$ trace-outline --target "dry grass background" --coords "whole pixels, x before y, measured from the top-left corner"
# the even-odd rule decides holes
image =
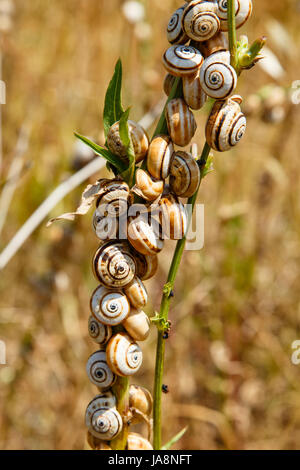
[[[188,432],[176,447],[186,449],[300,449],[300,367],[291,364],[291,343],[300,337],[300,287],[299,106],[288,106],[285,119],[277,125],[263,122],[260,115],[250,116],[247,135],[233,152],[215,155],[215,171],[204,181],[199,200],[205,204],[205,248],[199,252],[186,252],[178,278],[171,314],[174,328],[168,343],[165,381],[171,392],[164,396],[164,441],[188,424]],[[102,140],[101,115],[105,91],[118,56],[122,56],[124,67],[124,103],[133,105],[132,117],[138,119],[161,99],[164,73],[160,58],[167,44],[164,29],[170,14],[181,2],[169,0],[145,0],[146,24],[133,29],[121,12],[122,0],[30,0],[16,0],[12,32],[2,35],[3,75],[7,88],[7,104],[3,106],[4,164],[1,181],[5,181],[21,127],[27,121],[32,127],[23,171],[1,236],[0,249],[4,247],[29,216],[58,184],[74,171],[73,130]],[[43,223],[0,274],[0,338],[7,342],[7,366],[0,366],[0,449],[82,449],[85,433],[83,418],[86,405],[96,392],[85,376],[85,363],[94,346],[87,336],[89,297],[96,284],[90,269],[91,258],[98,243],[92,231],[91,214],[71,224],[61,223],[47,230]],[[277,0],[261,2],[254,0],[254,15],[242,32],[252,39],[270,31],[270,19],[279,20],[294,42],[295,49],[270,37],[269,46],[282,63],[285,73],[277,84],[287,87],[300,78],[299,55],[299,1]],[[161,290],[174,247],[170,244],[161,255],[158,276],[147,283],[151,299],[147,311],[158,308]],[[267,84],[277,83],[257,66],[241,77],[238,92],[248,96]],[[141,372],[135,378],[136,383],[152,388],[156,336],[154,331],[143,347],[145,359]],[[51,215],[74,209],[80,197],[82,186],[66,198]],[[196,139],[199,146],[203,145],[205,115],[197,113],[199,128]]]

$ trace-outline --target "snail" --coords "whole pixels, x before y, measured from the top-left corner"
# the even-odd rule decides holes
[[[116,288],[125,286],[131,282],[135,276],[136,268],[134,257],[131,254],[127,243],[123,242],[114,242],[107,242],[100,246],[96,252],[93,261],[93,268],[96,278],[103,284],[108,287]]]
[[[176,196],[171,194],[167,194],[160,199],[159,204],[160,211],[159,212],[160,221],[163,228],[164,236],[169,238],[172,240],[178,240],[183,238],[186,232],[187,226],[187,216],[186,211],[183,205]]]
[[[217,11],[217,4],[213,1],[205,1],[193,0],[187,5],[183,13],[182,20],[182,26],[184,31],[189,38],[196,41],[205,41],[216,35],[220,29],[220,20],[216,13]]]
[[[185,45],[174,45],[167,49],[163,57],[163,63],[167,71],[172,75],[181,77],[187,75],[194,75],[201,66],[203,62],[203,57],[199,51],[193,47]]]
[[[132,384],[129,388],[129,406],[133,411],[133,415],[135,412],[139,412],[134,415],[134,420],[131,421],[134,423],[140,421],[139,414],[144,415],[149,417],[151,414],[153,405],[153,401],[152,397],[150,393],[146,388]]]
[[[209,116],[206,126],[206,138],[209,145],[214,149],[221,152],[228,150],[239,142],[245,133],[246,127],[246,119],[244,115],[241,111],[240,105],[242,101],[242,97],[235,95],[228,99],[216,102],[213,107]]]
[[[143,160],[147,152],[149,144],[149,139],[147,134],[143,127],[136,123],[130,120],[128,120],[129,131],[134,150],[136,162],[139,162]],[[121,158],[126,159],[127,152],[126,148],[123,144],[120,136],[119,129],[119,121],[114,124],[110,127],[107,137],[107,145],[110,151]]]
[[[89,334],[92,339],[97,343],[102,346],[107,343],[110,338],[112,335],[112,331],[111,327],[100,322],[95,318],[92,316],[89,317],[88,328]]]
[[[157,255],[144,255],[140,253],[133,249],[132,250],[135,259],[137,270],[137,275],[140,279],[144,281],[149,279],[153,277],[155,274],[157,270],[158,266],[158,259]]]
[[[161,225],[154,219],[149,220],[150,214],[141,214],[137,217],[133,218],[129,223],[128,228],[128,240],[135,250],[143,254],[148,255],[154,255],[158,253],[162,250],[164,245],[164,241],[162,237],[162,232]]]
[[[150,332],[150,321],[148,317],[145,312],[139,309],[131,309],[130,313],[127,318],[123,321],[123,325],[126,330],[134,340],[139,341],[144,341],[148,336]]]
[[[114,408],[103,406],[101,398],[99,400],[99,396],[96,396],[88,405],[85,418],[86,425],[91,434],[97,438],[103,440],[107,441],[112,439],[118,435],[121,431],[123,426],[122,418],[118,411]]]
[[[209,56],[204,62],[200,72],[200,80],[203,91],[209,96],[216,99],[223,99],[229,96],[235,88],[237,84],[237,75],[234,69],[230,64],[230,55],[229,51],[217,52]]]
[[[200,183],[200,172],[199,167],[195,159],[188,152],[178,151],[174,154],[171,167],[170,186],[171,190],[179,197],[191,197],[197,190]]]
[[[148,201],[152,201],[158,198],[162,194],[164,186],[164,182],[161,180],[156,180],[147,172],[142,169],[138,169],[136,172],[136,184],[133,190],[139,196]]]
[[[173,154],[174,150],[173,144],[171,138],[167,135],[159,135],[154,138],[150,144],[147,157],[147,168],[150,174],[155,178],[159,180],[166,179],[169,175],[171,159]]]
[[[107,442],[99,440],[88,431],[87,433],[85,446],[85,450],[112,450],[110,446],[109,446]]]
[[[196,76],[191,76],[183,77],[182,82],[184,99],[187,105],[191,108],[195,110],[202,108],[206,101],[207,97],[202,88],[200,78],[200,73],[198,72]]]
[[[179,98],[172,99],[167,105],[165,113],[168,127],[171,138],[174,143],[179,146],[183,147],[189,144],[195,133],[197,128],[197,125],[193,114],[183,99]]]
[[[184,4],[184,5],[176,10],[173,14],[168,24],[167,29],[167,37],[168,41],[172,44],[185,44],[189,39],[182,29],[182,18],[184,10],[186,6],[186,4]]]
[[[113,326],[120,324],[128,315],[130,311],[130,305],[128,300],[126,296],[122,291],[110,290],[103,286],[98,286],[92,295],[90,303],[90,306],[92,314],[98,321],[106,325]]]
[[[94,231],[98,239],[102,241],[105,241],[113,239],[117,239],[120,235],[119,218],[117,217],[111,217],[103,216],[97,207],[93,215],[93,225]]]
[[[127,450],[153,450],[153,448],[150,442],[145,438],[139,434],[137,433],[130,432],[128,433],[127,444]]]
[[[169,73],[165,76],[163,87],[165,93],[168,97],[170,95],[172,88],[176,79],[177,78]]]
[[[101,217],[107,216],[114,217],[118,217],[127,213],[128,207],[132,201],[132,196],[129,187],[126,182],[115,179],[116,180],[107,180],[103,179],[101,185],[102,190],[98,198],[96,204],[97,210],[97,214]]]
[[[106,361],[106,351],[100,350],[93,353],[89,358],[87,362],[86,369],[89,380],[95,385],[102,391],[108,390],[115,382],[116,378],[115,374],[111,371]]]
[[[130,303],[135,309],[143,308],[147,303],[148,298],[147,297],[147,291],[142,281],[137,277],[135,277],[133,281],[127,286],[124,288],[124,292]]]
[[[251,15],[252,11],[252,0],[235,0],[235,7],[236,27],[237,29],[243,26],[248,19]],[[220,20],[220,29],[223,31],[228,31],[227,12],[228,5],[228,0],[217,0],[217,14]]]
[[[138,371],[142,364],[143,354],[142,356],[142,351],[137,343],[126,333],[122,332],[123,333],[118,333],[113,336],[108,343],[106,351],[107,361],[110,368],[113,372],[119,376],[129,376],[134,374]]]
[[[206,41],[201,42],[195,41],[191,41],[190,45],[196,48],[200,51],[204,58],[208,57],[212,54],[216,52],[225,51],[229,49],[228,40],[227,36],[224,32],[220,31],[218,31],[220,32],[213,37]]]

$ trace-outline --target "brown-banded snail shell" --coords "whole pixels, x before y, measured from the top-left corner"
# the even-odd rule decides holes
[[[198,41],[205,41],[217,34],[220,28],[220,21],[216,13],[217,9],[217,5],[212,1],[203,1],[196,0],[189,2],[184,11],[182,19],[182,26],[184,31],[189,38]]]
[[[182,77],[182,76],[195,74],[201,66],[203,62],[203,57],[200,52],[196,49],[190,46],[184,45],[175,45],[168,48],[163,57],[163,63],[167,71],[168,72],[173,75]]]
[[[142,364],[143,355],[140,347],[128,334],[124,333],[118,333],[112,337],[109,342],[106,349],[107,361],[112,371],[119,376],[129,376],[134,374],[138,371]]]
[[[237,75],[234,69],[230,64],[230,54],[228,51],[224,52],[217,52],[208,57],[204,62],[200,72],[200,80],[203,91],[209,96],[216,99],[223,99],[229,96],[234,90],[237,84]]]
[[[110,290],[103,286],[98,286],[92,295],[90,303],[91,311],[93,316],[99,321],[106,325],[113,326],[120,324],[128,315],[130,310],[129,302],[126,296],[122,291]]]
[[[120,232],[119,221],[119,217],[113,216],[114,217],[109,217],[105,215],[103,216],[101,211],[97,208],[93,215],[93,225],[94,231],[96,235],[99,240],[104,241],[115,239],[119,238]]]
[[[147,168],[150,174],[155,178],[159,180],[166,179],[169,175],[171,160],[174,150],[173,144],[171,138],[167,135],[159,135],[154,138],[150,144],[147,157]]]
[[[147,291],[142,281],[137,277],[135,277],[133,281],[127,286],[124,288],[124,292],[130,303],[133,307],[137,309],[145,307],[147,303],[148,298],[147,293]]]
[[[200,109],[205,103],[207,99],[207,96],[202,89],[200,78],[200,73],[198,72],[196,76],[191,76],[183,77],[182,82],[184,99],[188,106],[193,109],[196,110]]]
[[[98,215],[104,217],[102,216],[116,217],[120,216],[126,213],[128,208],[132,201],[132,196],[129,187],[126,182],[118,180],[102,180],[102,191],[97,200],[96,205],[98,211]]]
[[[136,183],[133,191],[144,199],[148,201],[153,201],[159,197],[162,193],[164,188],[164,181],[155,179],[146,171],[142,169],[138,169],[136,172]]]
[[[102,391],[108,390],[114,383],[116,379],[115,375],[110,369],[107,363],[106,358],[106,352],[101,350],[100,350],[93,353],[89,358],[86,365],[86,369],[89,380],[95,385]]]
[[[128,240],[135,250],[145,255],[154,255],[158,253],[162,250],[164,245],[164,241],[162,237],[162,229],[160,224],[154,219],[149,220],[148,214],[142,214],[137,217],[131,220],[128,225]]]
[[[88,431],[87,433],[85,446],[85,450],[112,450],[110,446],[109,446],[107,442],[99,440]]]
[[[169,96],[173,87],[174,83],[176,79],[177,78],[169,73],[165,76],[163,87],[164,91],[167,96]]]
[[[92,316],[89,317],[88,328],[89,334],[92,339],[98,344],[102,346],[107,343],[110,338],[112,335],[112,329],[109,325],[105,325]]]
[[[105,407],[101,404],[102,400],[97,395],[89,404],[87,408],[85,417],[86,425],[91,434],[97,438],[103,440],[107,441],[112,439],[118,435],[121,431],[123,426],[122,418],[118,411],[114,408]]]
[[[168,41],[172,44],[185,44],[189,39],[182,29],[182,18],[184,10],[186,6],[186,4],[176,10],[171,17],[167,27],[167,37]]]
[[[116,288],[125,286],[131,282],[135,276],[136,270],[135,261],[126,242],[107,242],[99,247],[95,255],[93,261],[93,270],[97,279],[106,286]]]
[[[150,392],[146,388],[132,384],[129,388],[129,407],[134,409],[146,416],[150,416],[152,411],[153,404],[153,400]],[[138,416],[135,421],[139,421]]]
[[[150,321],[148,317],[145,312],[139,309],[131,309],[130,313],[126,319],[122,324],[126,330],[134,340],[139,341],[144,341],[148,336],[150,332]]]
[[[140,253],[133,249],[134,257],[136,262],[137,270],[137,275],[142,281],[147,280],[151,278],[156,274],[158,266],[158,259],[157,255],[144,255]]]
[[[174,155],[172,162],[171,168],[170,185],[171,190],[179,197],[191,197],[197,190],[200,183],[200,170],[198,165],[195,159],[187,152],[177,151]]]
[[[167,194],[160,199],[159,204],[159,215],[161,224],[163,228],[164,236],[173,240],[177,240],[182,239],[185,235],[187,227],[187,214],[185,209],[183,205],[176,196],[171,194]]]
[[[129,131],[133,146],[135,155],[136,162],[139,162],[143,160],[147,152],[149,144],[148,136],[146,132],[143,127],[133,121],[128,120]],[[107,136],[107,144],[111,152],[117,155],[123,159],[126,159],[127,152],[126,148],[123,144],[120,136],[119,129],[119,122],[116,122],[110,129]]]
[[[206,138],[209,145],[214,149],[221,152],[228,150],[239,142],[245,133],[246,127],[246,119],[244,115],[241,111],[240,105],[242,101],[242,97],[236,95],[226,100],[216,102],[213,107],[209,116],[206,126]]]
[[[153,450],[153,448],[150,442],[145,438],[139,434],[138,433],[130,432],[129,434],[128,432],[127,446],[127,450]]]
[[[213,37],[206,41],[200,42],[195,41],[191,41],[190,45],[194,47],[200,51],[204,58],[208,57],[212,54],[216,52],[225,51],[229,49],[228,40],[227,36],[224,32],[220,31],[219,32],[219,33]]]
[[[248,19],[251,15],[252,11],[252,0],[235,0],[235,5],[236,27],[237,29],[243,26]],[[228,31],[227,13],[228,5],[228,0],[217,0],[217,14],[219,18],[221,23],[220,28],[223,31]]]
[[[169,132],[172,140],[176,145],[183,147],[189,144],[193,137],[197,129],[197,125],[193,114],[183,99],[179,98],[172,99],[167,105],[165,113]]]

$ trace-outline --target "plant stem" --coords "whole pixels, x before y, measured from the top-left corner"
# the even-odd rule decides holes
[[[118,411],[122,417],[126,417],[129,407],[129,381],[128,377],[118,377],[116,382],[112,389],[114,395],[115,395],[117,402],[117,407]],[[127,444],[128,432],[128,426],[127,421],[123,419],[123,427],[121,432],[116,438],[112,440],[110,445],[113,450],[125,450]]]
[[[236,69],[238,68],[237,47],[236,27],[235,8],[235,0],[227,0],[227,7],[228,35],[229,39],[230,59],[231,65]]]

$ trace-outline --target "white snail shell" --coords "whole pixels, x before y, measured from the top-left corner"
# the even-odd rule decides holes
[[[127,376],[134,375],[138,371],[142,364],[143,355],[141,349],[137,343],[127,334],[122,332],[123,333],[118,333],[111,338],[107,346],[106,352],[107,356],[107,361],[112,371],[119,376]]]
[[[163,63],[167,71],[172,75],[181,77],[187,75],[194,75],[201,66],[203,62],[203,57],[200,52],[196,49],[190,46],[184,45],[174,45],[167,49],[163,57]]]
[[[138,433],[130,432],[128,435],[127,446],[127,450],[153,450],[153,448],[150,442],[145,438],[139,434]]]
[[[235,4],[236,26],[237,29],[243,26],[248,19],[251,15],[252,11],[252,0],[235,0]],[[228,31],[227,12],[227,6],[228,0],[218,0],[217,5],[218,3],[217,14],[221,23],[220,29],[223,31]]]
[[[164,182],[161,180],[157,180],[152,177],[148,172],[142,169],[138,169],[136,172],[136,183],[134,188],[134,192],[143,198],[148,201],[153,201],[159,197],[162,193],[164,188]]]
[[[90,303],[91,311],[93,316],[100,322],[106,325],[115,326],[119,324],[128,316],[130,309],[129,301],[122,291],[110,290],[103,286],[98,286],[92,295]]]
[[[119,221],[119,217],[113,217],[103,216],[101,211],[97,208],[93,215],[93,225],[94,231],[96,235],[99,240],[104,241],[115,239],[119,237],[120,232]]]
[[[220,21],[216,13],[217,9],[217,5],[212,1],[201,1],[196,0],[189,2],[184,11],[182,19],[182,23],[183,29],[189,38],[198,41],[204,41],[209,39],[217,34],[220,28]]]
[[[200,109],[205,103],[207,99],[207,95],[204,92],[201,85],[200,76],[198,72],[196,76],[191,76],[183,77],[182,81],[183,89],[184,99],[188,106],[193,109],[196,110]]]
[[[93,267],[94,273],[97,279],[106,286],[115,288],[127,286],[133,279],[136,272],[136,267],[134,259],[126,243],[116,242],[106,242],[105,244],[101,245],[95,254],[93,261]]]
[[[89,334],[90,336],[97,344],[102,345],[106,344],[112,335],[112,329],[111,327],[100,322],[95,318],[92,316],[89,317],[88,328]]]
[[[218,151],[225,151],[236,145],[240,141],[244,134],[246,129],[246,118],[241,111],[240,104],[242,100],[241,96],[236,95],[224,101],[218,101],[214,104],[207,122],[206,129],[206,138],[209,145],[214,149]]]
[[[126,182],[118,180],[105,180],[105,179],[101,181],[101,193],[97,200],[96,206],[98,210],[99,216],[107,215],[111,217],[117,217],[122,215],[126,213],[128,208],[132,201],[132,196],[131,196],[129,187]]]
[[[150,321],[148,317],[145,312],[139,309],[131,309],[129,316],[124,320],[123,325],[126,330],[134,340],[139,341],[144,341],[148,336],[150,332]]]
[[[116,379],[115,375],[110,369],[107,363],[106,358],[106,351],[100,350],[92,354],[89,358],[87,362],[86,369],[89,380],[95,385],[102,391],[108,390],[114,383]]]
[[[174,150],[173,144],[171,138],[167,135],[159,135],[154,138],[150,144],[147,157],[147,168],[150,174],[155,178],[159,180],[162,179],[166,179],[169,175],[171,160]]]
[[[230,64],[230,54],[227,50],[226,52],[217,52],[208,57],[204,62],[200,72],[200,80],[203,91],[209,96],[216,99],[223,99],[229,96],[234,90],[237,84],[237,75],[234,69]]]
[[[135,155],[136,162],[139,162],[143,160],[147,152],[149,144],[149,139],[147,134],[143,127],[133,121],[128,120],[129,131],[133,146]],[[119,128],[119,121],[112,125],[108,133],[107,138],[107,144],[111,152],[117,155],[123,159],[126,157],[127,153],[126,149],[124,146],[120,137]]]
[[[146,306],[148,300],[147,291],[142,281],[137,277],[135,277],[133,281],[127,286],[124,288],[124,292],[130,303],[133,307],[137,309],[142,308]]]
[[[135,250],[143,254],[148,255],[154,255],[158,253],[162,250],[164,245],[164,241],[162,238],[162,229],[160,224],[153,218],[149,222],[148,215],[142,214],[137,217],[131,220],[128,226],[128,240]]]
[[[168,128],[172,141],[177,145],[183,147],[189,144],[193,137],[197,129],[197,125],[193,114],[183,99],[179,98],[175,98],[168,103],[165,111]]]
[[[122,430],[123,424],[121,416],[118,411],[114,408],[105,407],[101,404],[102,400],[97,395],[89,404],[87,408],[85,417],[86,425],[91,434],[97,438],[103,440],[110,440],[117,436]]]
[[[147,280],[151,278],[156,274],[158,267],[158,259],[157,255],[144,255],[140,253],[133,249],[134,257],[136,262],[137,270],[137,275],[142,281]]]
[[[171,92],[172,88],[176,79],[177,78],[169,73],[165,76],[163,87],[164,91],[168,97]]]
[[[187,152],[177,151],[174,155],[172,162],[171,168],[170,185],[171,190],[179,197],[191,197],[197,190],[199,186],[200,182],[200,172],[199,167],[195,159]]]
[[[187,214],[185,209],[182,203],[178,199],[175,195],[169,194],[162,197],[159,202],[159,207],[160,209],[159,213],[160,221],[162,225],[165,238],[169,238],[172,240],[177,240],[182,239],[186,232],[187,228]]]
[[[151,415],[153,404],[153,400],[150,392],[146,388],[132,384],[131,384],[129,388],[129,407],[137,410],[141,413],[147,416]]]
[[[98,439],[89,432],[91,431],[87,431],[86,441],[85,444],[85,449],[83,450],[112,450],[108,443],[104,441],[102,441]]]
[[[168,24],[167,29],[167,37],[168,41],[172,44],[185,44],[189,39],[185,33],[182,28],[182,18],[184,10],[186,6],[186,4],[184,4],[184,5],[176,10],[173,14]]]

